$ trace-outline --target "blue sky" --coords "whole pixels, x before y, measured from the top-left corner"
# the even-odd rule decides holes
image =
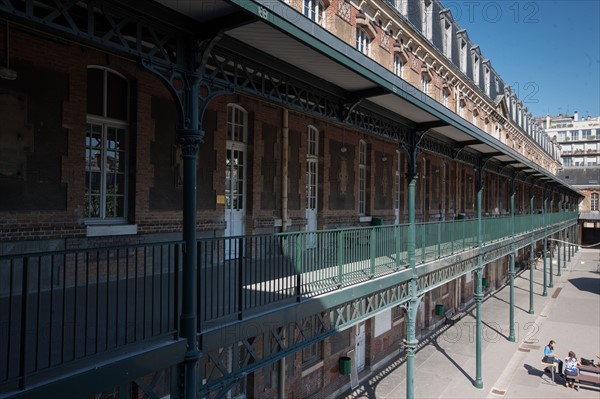
[[[534,116],[565,114],[571,115],[577,110],[580,116],[600,116],[600,0],[552,0],[530,1],[502,0],[498,1],[476,0],[441,0],[445,7],[450,9],[455,19],[462,28],[466,30],[472,42],[480,46],[483,56],[490,59],[493,68],[499,73],[503,80],[513,88]]]

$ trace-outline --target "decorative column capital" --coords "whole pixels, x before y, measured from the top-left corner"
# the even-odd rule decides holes
[[[192,129],[179,129],[177,132],[176,139],[177,143],[181,146],[182,156],[184,158],[195,158],[198,152],[199,146],[203,141],[204,132],[200,130]]]

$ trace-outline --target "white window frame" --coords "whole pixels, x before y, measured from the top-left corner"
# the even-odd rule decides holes
[[[429,84],[430,80],[427,74],[426,73],[422,73],[421,76],[421,91],[422,89],[423,93],[428,94]]]
[[[393,73],[397,76],[402,77],[404,63],[400,54],[396,52],[395,54],[394,52],[393,67]]]
[[[448,59],[452,59],[452,23],[448,19],[444,18],[442,22],[443,26],[443,48],[444,54]]]
[[[449,108],[449,93],[448,89],[444,88],[442,90],[442,102],[445,107]]]
[[[111,69],[105,67],[92,65],[87,68],[89,70],[93,69],[102,71],[103,75],[102,102],[102,115],[86,114],[86,143],[85,147],[86,161],[85,206],[85,224],[123,224],[127,222],[128,214],[129,184],[128,178],[129,172],[129,127],[130,111],[129,104],[131,88],[131,83],[125,76]],[[107,215],[107,203],[109,196],[107,185],[109,173],[109,152],[117,152],[119,156],[119,162],[124,162],[124,168],[119,173],[118,168],[113,175],[121,175],[123,179],[123,189],[122,194],[115,194],[114,198],[123,197],[123,208],[121,216]],[[125,120],[107,117],[108,93],[108,77],[110,73],[124,80],[127,85],[127,96],[126,103],[127,107]],[[91,182],[92,175],[87,174],[88,170],[91,172],[99,172],[100,184],[98,211],[98,216],[90,216],[88,212],[92,201],[92,195],[87,193]],[[117,142],[119,147],[111,147],[108,138],[109,129],[118,129],[125,137]],[[100,147],[92,146],[91,131],[92,125],[100,127]],[[99,165],[92,161],[92,153],[99,155]],[[99,147],[100,153],[96,153]]]
[[[359,186],[358,205],[358,209],[359,215],[363,216],[366,215],[366,184],[367,178],[366,174],[367,148],[367,143],[363,140],[359,140]]]
[[[303,0],[303,14],[308,18],[319,25],[323,25],[325,20],[324,15],[325,9],[325,5],[323,1],[317,0]]]
[[[486,66],[484,66],[484,78],[485,92],[488,97],[490,97],[491,89],[491,73],[490,69]]]
[[[480,58],[479,55],[475,54],[473,56],[473,80],[475,85],[479,85],[480,62]]]
[[[317,209],[318,193],[318,167],[319,143],[319,132],[317,128],[311,125],[309,125],[307,129],[307,171],[306,194],[306,205],[307,209]]]
[[[460,57],[459,58],[460,69],[465,75],[467,71],[467,41],[463,38],[465,37],[460,37],[459,42],[459,53]]]
[[[360,25],[356,27],[356,49],[365,55],[370,56],[371,50],[371,38],[366,28],[365,28]]]
[[[598,193],[594,192],[590,194],[590,210],[593,211],[598,211],[600,210],[599,207],[600,196]]]
[[[428,40],[432,41],[432,32],[433,12],[432,7],[433,9],[432,0],[421,0],[421,21],[422,33]]]

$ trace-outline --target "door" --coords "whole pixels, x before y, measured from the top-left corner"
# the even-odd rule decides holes
[[[315,232],[317,229],[317,221],[318,179],[318,130],[312,126],[308,126],[308,147],[306,173],[306,229],[307,233],[306,244],[307,249],[315,248],[317,243],[317,236]]]
[[[247,114],[244,109],[235,104],[228,104],[227,127],[227,137],[225,167],[225,217],[226,227],[224,233],[226,237],[230,237],[241,236],[245,234],[245,208],[246,160],[246,136]],[[242,240],[233,239],[225,241],[225,259],[234,259],[243,255]]]
[[[244,226],[245,214],[245,151],[235,144],[229,143],[226,153],[226,171],[225,194],[225,219],[226,223],[225,236],[228,237],[240,236],[244,234],[245,230]],[[225,251],[225,255],[226,259],[234,259],[239,257],[241,249],[241,240],[226,240]]]
[[[365,344],[365,323],[361,323],[357,325],[357,328],[355,346],[356,366],[357,372],[364,370],[365,366],[366,347]]]

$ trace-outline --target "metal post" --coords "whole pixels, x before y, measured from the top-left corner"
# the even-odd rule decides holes
[[[543,252],[543,291],[542,295],[547,297],[547,260],[546,262],[547,256],[547,235],[544,231]],[[543,221],[544,229],[546,230],[547,222],[547,200],[546,191],[544,192],[543,213]]]
[[[482,255],[478,255],[478,266],[476,270],[476,291],[474,296],[476,304],[476,378],[474,382],[474,387],[481,389],[483,388],[482,375],[482,333],[481,310],[481,304],[483,299],[482,286],[482,274],[481,259]]]
[[[560,277],[561,275],[561,230],[558,231],[557,251],[557,276]]]
[[[529,267],[530,271],[529,275],[530,279],[529,290],[529,295],[530,299],[529,304],[529,314],[534,314],[534,277],[535,247],[534,237],[533,232],[531,236],[530,254],[530,258]],[[530,188],[530,210],[531,220],[533,223],[534,213],[534,200],[535,198],[534,183],[531,183]]]
[[[515,342],[514,310],[514,281],[515,277],[514,260],[515,256],[514,239],[515,225],[514,227],[515,203],[515,178],[514,173],[511,179],[510,211],[511,223],[511,233],[512,231],[511,240],[512,240],[510,258],[509,270],[510,286],[510,302],[509,306],[510,316],[510,328],[509,341]]]
[[[551,235],[550,246],[550,268],[549,272],[550,272],[549,288],[553,288],[553,255],[554,247],[555,247],[553,239],[554,239],[554,234]],[[551,192],[550,209],[550,215],[554,215],[553,209],[554,195],[554,191],[552,188]],[[555,221],[554,216],[551,220]]]
[[[515,342],[515,336],[514,313],[514,280],[515,276],[514,261],[515,254],[512,251],[509,256],[509,267],[510,289],[510,299],[509,314],[510,324],[509,328],[510,330],[508,340],[511,342]]]
[[[483,264],[483,255],[478,255],[476,274],[476,291],[474,296],[476,303],[476,376],[474,386],[479,389],[483,388],[482,375],[482,340],[481,305],[483,298],[482,286]],[[483,184],[483,164],[478,168],[477,185],[477,218],[478,222],[477,226],[478,238],[478,245],[481,249],[483,239],[482,224],[482,206]]]
[[[532,243],[530,247],[530,263],[529,270],[530,268],[529,278],[530,276],[529,302],[530,306],[529,307],[529,314],[534,314],[534,284],[533,280],[534,276],[533,269],[534,271],[534,267],[535,257],[534,259],[535,246],[533,243],[533,237],[532,239]]]
[[[419,301],[417,293],[416,250],[415,200],[415,189],[417,176],[416,171],[417,145],[413,142],[407,146],[408,154],[408,172],[406,177],[408,184],[408,221],[407,254],[409,266],[411,269],[411,278],[408,283],[411,297],[407,310],[406,338],[404,344],[407,350],[407,373],[406,398],[410,399],[414,399],[414,358],[418,342],[416,339],[416,318]],[[411,135],[413,141],[415,137]]]
[[[403,342],[407,352],[407,362],[406,399],[414,399],[414,361],[416,349],[419,341],[416,338],[416,324],[417,312],[420,301],[421,298],[416,296],[416,280],[409,280],[409,287],[412,297],[411,299],[405,308],[407,316],[406,331],[406,337]]]
[[[187,339],[187,348],[184,359],[185,363],[185,397],[189,399],[195,398],[197,394],[197,364],[200,354],[197,343],[196,318],[196,297],[197,293],[196,278],[196,178],[196,161],[199,145],[202,141],[202,133],[199,129],[200,124],[198,103],[199,89],[199,83],[197,79],[191,77],[187,93],[187,106],[185,110],[188,117],[188,125],[183,129],[177,131],[177,141],[181,148],[183,163],[183,261],[182,286],[182,313],[180,319],[180,335]]]

